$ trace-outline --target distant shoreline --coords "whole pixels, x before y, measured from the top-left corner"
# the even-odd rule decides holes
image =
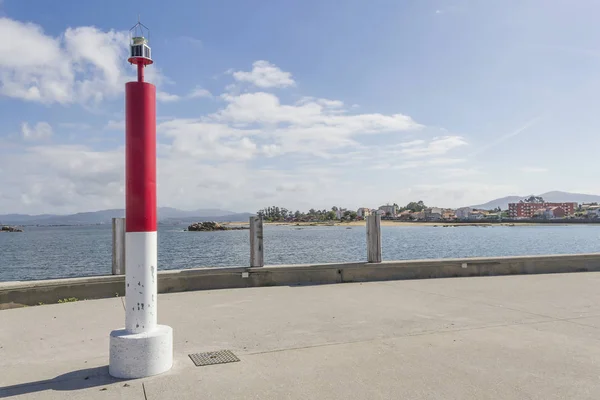
[[[600,221],[572,222],[568,222],[562,221],[558,222],[532,222],[528,221],[518,222],[513,221],[507,222],[474,221],[456,222],[440,221],[436,222],[416,221],[415,222],[407,221],[381,220],[381,226],[416,226],[447,227],[453,227],[476,226],[482,227],[495,226],[543,226],[584,225],[586,224],[599,225]],[[301,227],[314,226],[324,227],[329,226],[341,226],[350,227],[365,226],[366,221],[339,222],[335,222],[265,222],[264,225],[279,226],[297,226]],[[248,225],[248,222],[237,221],[239,222],[229,222],[223,224],[238,225]]]
[[[596,220],[556,220],[538,221],[532,222],[531,220],[515,221],[436,221],[407,221],[385,220],[381,220],[381,226],[409,226],[416,227],[420,226],[443,227],[451,227],[474,226],[484,227],[493,226],[555,226],[578,225],[600,225],[600,219]],[[275,226],[292,226],[305,227],[314,226],[318,227],[337,226],[352,227],[365,226],[366,222],[362,221],[340,222],[339,221],[321,222],[265,222],[264,225]],[[32,225],[16,225],[16,227],[23,228],[79,227],[98,226],[110,226],[110,224],[98,223],[93,224],[75,224],[45,225],[40,224]],[[250,225],[248,221],[224,221],[219,224],[226,226],[236,226],[241,227]],[[187,226],[187,224],[181,223],[167,223],[159,222],[157,226]]]

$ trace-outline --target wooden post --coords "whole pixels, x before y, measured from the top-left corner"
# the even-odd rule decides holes
[[[367,217],[367,221],[366,225],[367,231],[367,258],[369,263],[381,263],[382,261],[381,227],[381,215],[372,215]]]
[[[263,221],[261,217],[255,216],[249,217],[250,233],[250,267],[263,267],[264,265],[263,228]]]
[[[112,275],[125,275],[125,233],[126,229],[125,222],[125,218],[112,218]]]

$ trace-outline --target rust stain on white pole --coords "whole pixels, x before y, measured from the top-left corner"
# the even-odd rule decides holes
[[[373,215],[367,217],[367,221],[366,225],[367,231],[367,259],[369,263],[382,263],[382,254],[381,231],[381,215]]]
[[[264,267],[264,258],[263,235],[263,222],[262,218],[255,216],[249,218],[250,234],[250,267]]]
[[[124,275],[125,273],[125,218],[112,218],[112,275]]]

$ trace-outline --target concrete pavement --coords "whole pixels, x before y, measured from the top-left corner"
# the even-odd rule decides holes
[[[331,285],[251,288],[164,294],[159,296],[159,322],[174,328],[175,367],[161,376],[129,381],[116,380],[107,376],[109,332],[124,325],[124,309],[122,297],[0,311],[0,398],[50,399],[278,399],[599,399],[600,391],[600,272],[355,283]],[[196,368],[187,354],[222,349],[231,349],[242,362]]]

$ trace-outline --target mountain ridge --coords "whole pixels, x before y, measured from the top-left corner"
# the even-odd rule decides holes
[[[108,209],[89,212],[83,212],[65,215],[51,214],[30,215],[28,214],[8,214],[0,215],[0,224],[25,225],[89,225],[106,223],[110,223],[113,217],[121,218],[125,216],[125,209]],[[254,214],[217,209],[201,209],[189,211],[168,207],[158,207],[158,222],[176,223],[184,221],[200,221],[204,220],[233,221],[239,218],[247,219],[247,217]]]
[[[536,195],[537,196],[541,196],[546,202],[555,202],[557,203],[566,202],[587,203],[596,202],[600,203],[600,196],[587,194],[558,191],[551,191]],[[471,208],[490,210],[499,207],[503,210],[508,209],[508,203],[515,203],[525,199],[533,195],[528,195],[524,196],[508,196],[492,200],[486,203],[471,206]]]

